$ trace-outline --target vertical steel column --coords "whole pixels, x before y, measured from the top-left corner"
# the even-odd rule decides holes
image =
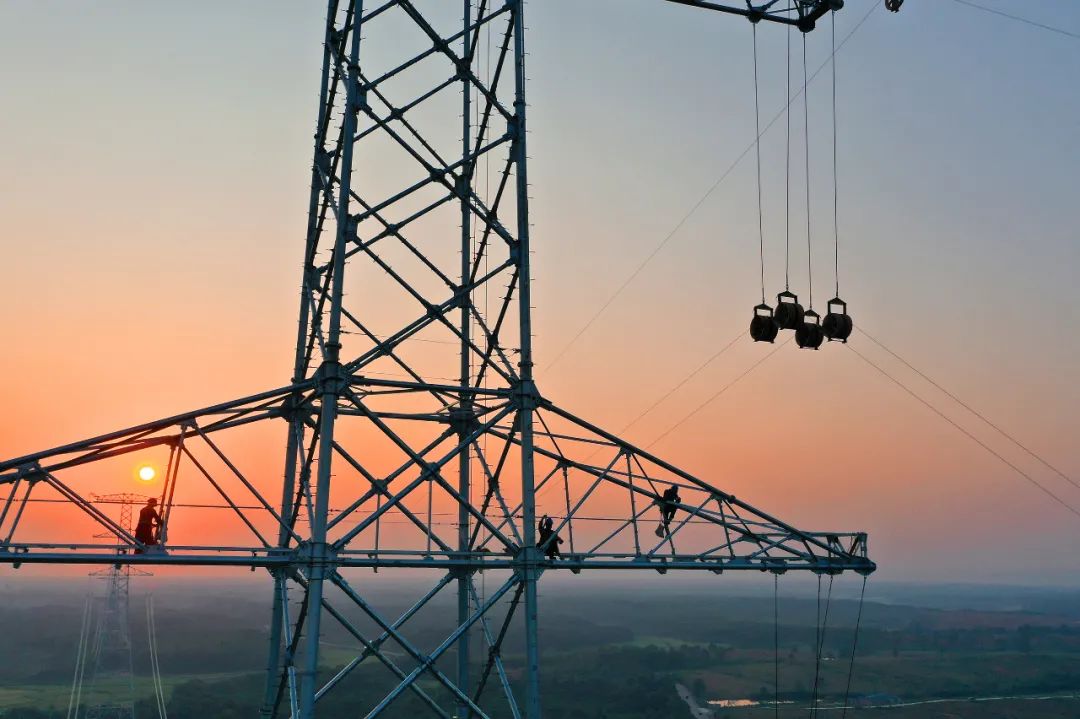
[[[470,344],[472,291],[461,296],[460,319],[461,342],[460,347],[460,379],[462,390],[459,396],[459,454],[458,459],[459,481],[458,491],[463,500],[458,506],[458,550],[464,554],[469,551],[470,535],[470,514],[464,501],[471,501],[470,452],[468,442],[474,398],[467,390],[471,385],[471,351]],[[458,186],[461,216],[461,287],[467,288],[471,274],[472,255],[470,191],[472,186],[474,163],[468,162],[471,144],[471,84],[467,77],[462,78],[462,170]],[[469,687],[470,631],[465,630],[457,642],[457,686],[467,695],[471,693]],[[470,615],[469,606],[472,569],[460,568],[457,582],[458,626],[466,625]],[[470,29],[472,0],[463,0],[462,60],[471,67],[473,60]],[[457,703],[457,716],[462,718],[473,715],[467,704],[459,699]]]
[[[518,241],[516,248],[519,279],[520,381],[518,391],[523,506],[522,549],[523,564],[522,572],[525,600],[525,632],[526,658],[525,719],[541,719],[539,676],[538,617],[536,582],[538,578],[539,551],[536,546],[536,523],[533,436],[533,414],[538,398],[533,379],[533,364],[531,334],[531,291],[526,136],[525,65],[523,0],[510,0],[514,19],[515,108],[513,149],[515,166],[517,227]]]
[[[358,26],[362,13],[363,0],[355,0],[344,31],[350,33],[348,59],[336,58],[337,64],[347,64],[346,94],[338,189],[338,207],[335,244],[333,252],[329,322],[324,359],[318,371],[320,386],[320,415],[318,461],[314,511],[309,546],[306,634],[303,665],[301,672],[300,719],[313,719],[316,689],[324,581],[331,558],[326,540],[335,424],[338,400],[343,388],[340,362],[342,301],[344,286],[345,254],[347,241],[355,235],[356,229],[349,214],[353,152],[355,141],[358,109],[363,101],[359,86],[359,47],[361,32]]]
[[[315,257],[319,238],[318,219],[323,187],[323,182],[320,172],[320,159],[325,153],[325,128],[329,127],[327,106],[331,58],[331,45],[333,41],[338,0],[329,0],[326,21],[323,58],[320,82],[320,95],[313,152],[308,217],[297,328],[297,336],[292,383],[306,380],[307,368],[306,346],[310,325],[310,301]],[[281,674],[286,668],[281,664],[282,623],[286,608],[283,604],[285,577],[278,571],[272,571],[274,582],[274,593],[268,652],[266,685],[260,716],[266,718],[273,716]],[[292,514],[298,459],[302,444],[304,425],[302,416],[289,416],[280,516],[287,523]],[[284,526],[279,529],[278,546],[284,549],[289,541],[289,534]]]

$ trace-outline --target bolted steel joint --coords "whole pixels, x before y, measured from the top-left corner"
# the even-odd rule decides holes
[[[314,377],[317,389],[322,394],[326,394],[331,393],[337,395],[342,394],[345,386],[345,377],[340,363],[332,360],[325,360],[316,371]]]
[[[464,174],[462,175],[455,176],[454,187],[454,194],[460,199],[467,199],[470,194],[470,185],[469,181]]]
[[[358,86],[355,98],[351,108],[352,114],[357,114],[361,111],[368,111],[370,108],[368,101],[368,88],[365,86]]]
[[[436,320],[444,314],[444,310],[439,306],[425,300],[423,303],[426,311],[426,315],[430,318]],[[451,300],[451,305],[446,309],[451,309],[454,307],[453,300]]]
[[[440,477],[440,468],[438,464],[431,462],[424,462],[421,467],[420,476],[426,481],[434,481],[436,477]]]
[[[457,58],[455,61],[455,66],[456,70],[454,78],[459,81],[464,81],[468,80],[470,72],[469,63],[468,61],[462,58]]]
[[[325,175],[329,175],[331,167],[332,154],[323,148],[317,148],[315,155],[315,166],[319,172]]]
[[[298,398],[295,394],[289,394],[283,401],[281,406],[278,411],[280,417],[291,422],[297,418]]]
[[[534,409],[541,405],[543,400],[536,387],[535,383],[531,380],[523,380],[518,381],[512,390],[511,401],[514,406],[519,409]]]
[[[327,543],[317,543],[309,541],[302,541],[291,553],[291,561],[290,566],[295,569],[301,567],[327,567],[336,565],[338,558],[338,552],[333,546]]]
[[[305,289],[310,290],[318,286],[321,278],[321,273],[319,269],[313,265],[309,265],[304,268],[303,279]]]
[[[456,407],[451,409],[449,413],[449,423],[451,427],[460,434],[464,434],[472,432],[478,429],[480,425],[477,417],[471,406],[469,407]]]
[[[44,479],[45,474],[38,462],[27,463],[16,468],[15,478],[27,480],[32,484]]]

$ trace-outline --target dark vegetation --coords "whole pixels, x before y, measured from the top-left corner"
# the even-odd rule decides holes
[[[679,682],[703,703],[710,699],[773,699],[774,639],[771,595],[715,596],[695,588],[669,594],[634,594],[614,589],[546,593],[542,616],[545,714],[558,719],[651,719],[692,716],[674,686]],[[1048,592],[985,601],[972,596],[972,609],[962,609],[954,594],[943,598],[906,596],[907,605],[870,601],[865,610],[851,695],[891,702],[953,697],[954,703],[889,709],[889,717],[1080,717],[1080,700],[970,702],[972,697],[1080,692],[1080,596]],[[262,696],[269,607],[256,587],[213,595],[180,585],[155,592],[161,665],[169,686],[168,708],[171,719],[251,717]],[[0,715],[6,719],[54,719],[65,715],[81,614],[80,594],[54,590],[12,597],[0,592],[0,636],[4,637],[0,665]],[[813,688],[816,601],[806,595],[781,599],[779,632],[780,698],[788,702],[781,716],[803,716]],[[826,703],[843,699],[857,603],[848,598],[833,601],[819,678],[820,693]],[[354,716],[390,691],[397,681],[371,658],[319,702],[327,716]],[[444,639],[453,611],[449,596],[409,623],[407,637],[427,651]],[[326,680],[355,654],[355,643],[343,630],[328,623],[321,673]],[[137,674],[146,664],[143,598],[132,598],[132,630]],[[520,695],[521,644],[516,637],[507,641],[503,654],[508,678]],[[423,704],[416,695],[405,693],[385,715],[389,717],[425,716]],[[387,617],[406,608],[412,595],[403,591],[378,597],[378,609]],[[716,708],[714,718],[772,715],[772,709]],[[421,688],[445,706],[453,705],[443,687],[427,678]],[[408,671],[414,665],[401,647],[387,643],[390,658]],[[372,622],[350,615],[362,631],[377,637]],[[157,716],[147,696],[138,715]],[[488,691],[499,692],[497,677],[492,676]]]

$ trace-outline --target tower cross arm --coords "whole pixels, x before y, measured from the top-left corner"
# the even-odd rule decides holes
[[[780,3],[776,0],[770,0],[757,5],[747,2],[744,6],[715,2],[708,0],[664,0],[667,2],[742,16],[753,22],[764,21],[773,22],[795,26],[805,33],[815,29],[816,21],[831,10],[840,10],[844,4],[843,0],[795,0],[790,3]]]

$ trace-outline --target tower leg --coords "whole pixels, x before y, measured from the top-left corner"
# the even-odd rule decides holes
[[[522,580],[525,586],[525,634],[526,656],[525,679],[525,719],[541,719],[539,676],[538,610],[537,590],[539,551],[536,546],[536,523],[533,430],[533,411],[536,406],[537,394],[533,379],[533,365],[531,345],[531,288],[526,137],[527,137],[525,87],[526,83],[524,39],[523,0],[513,0],[514,25],[515,113],[513,150],[516,174],[516,202],[518,241],[520,350],[519,417],[521,441],[521,457],[523,512]]]
[[[318,470],[307,564],[307,605],[306,630],[299,702],[300,719],[314,719],[324,582],[330,560],[327,539],[330,488],[338,401],[344,388],[340,358],[342,307],[344,288],[345,252],[347,243],[355,234],[350,213],[352,169],[358,110],[360,106],[359,75],[359,47],[361,35],[358,25],[363,13],[363,0],[355,0],[347,23],[350,27],[348,65],[344,114],[335,243],[333,253],[328,333],[320,369],[320,411],[318,444]]]
[[[472,385],[471,348],[471,295],[462,302],[460,313],[460,382],[463,389],[459,396],[459,409],[462,419],[458,433],[462,446],[458,457],[459,493],[464,500],[470,500],[471,480],[470,453],[466,442],[470,429],[466,418],[472,415],[473,396],[464,390]],[[474,166],[466,164],[463,169],[459,186],[461,221],[461,285],[467,287],[472,269],[472,212],[469,195],[473,182]],[[465,631],[457,642],[457,661],[456,684],[466,695],[470,694],[470,631]],[[470,155],[472,125],[471,120],[471,84],[465,81],[462,85],[462,161],[467,162]],[[470,569],[461,569],[457,581],[458,627],[468,622],[472,575]],[[463,20],[462,59],[471,64],[474,60],[474,50],[471,46],[472,34],[469,30],[471,23],[472,0],[463,0]],[[464,503],[458,503],[458,550],[464,554],[469,551],[470,537],[470,515]],[[461,719],[472,716],[471,709],[459,698],[456,715]]]
[[[329,0],[324,41],[322,70],[320,78],[320,96],[311,177],[304,269],[300,300],[293,377],[293,382],[300,382],[306,377],[308,368],[307,341],[311,318],[308,299],[313,289],[310,285],[314,258],[318,243],[318,218],[320,202],[323,192],[323,180],[320,173],[320,158],[325,140],[327,103],[331,57],[331,43],[334,36],[338,0]],[[274,572],[274,593],[268,653],[266,685],[260,716],[266,719],[274,716],[279,686],[287,669],[281,662],[282,624],[285,609],[282,605],[286,578],[282,572]],[[298,418],[292,418],[289,422],[280,517],[289,523],[293,512],[293,498],[296,487],[298,460],[303,447],[304,423]],[[278,547],[285,548],[290,540],[286,527],[279,530]]]
[[[274,596],[270,629],[264,698],[259,714],[262,719],[268,719],[274,715],[274,706],[276,701],[277,689],[282,671],[281,658],[281,627],[282,621],[281,584],[284,580],[278,572],[274,572]]]

